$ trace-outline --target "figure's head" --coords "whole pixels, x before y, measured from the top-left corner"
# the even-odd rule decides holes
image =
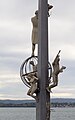
[[[30,64],[34,66],[34,62],[32,61],[30,61]]]
[[[48,11],[53,8],[53,6],[48,4]]]
[[[36,16],[38,16],[38,10],[36,10],[35,13]]]

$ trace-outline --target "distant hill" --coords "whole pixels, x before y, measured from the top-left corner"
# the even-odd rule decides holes
[[[0,100],[0,105],[1,103],[6,104],[10,104],[8,103],[13,104],[20,104],[31,103],[35,103],[35,100]],[[69,99],[65,98],[53,98],[52,100],[51,98],[51,103],[75,103],[75,99],[71,99],[67,98]]]
[[[36,105],[36,101],[34,100],[0,100],[0,107],[35,107]],[[55,99],[51,99],[51,107],[75,107],[75,99],[59,98],[53,98]]]
[[[52,101],[50,102],[55,103],[75,103],[75,99],[71,98],[55,98],[50,100]]]
[[[0,105],[1,103],[6,104],[19,104],[32,103],[36,101],[34,100],[0,100]]]

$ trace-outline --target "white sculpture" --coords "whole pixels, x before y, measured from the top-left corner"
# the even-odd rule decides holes
[[[35,16],[31,18],[31,21],[33,25],[32,34],[32,56],[34,56],[35,45],[38,44],[38,11],[36,11],[35,14]]]
[[[27,93],[27,95],[28,95],[36,99],[36,95],[33,94],[36,92],[37,88],[37,83],[38,79],[36,75],[36,73],[31,73],[27,75],[27,77],[31,86]]]
[[[59,57],[60,50],[57,55],[52,64],[53,68],[52,77],[52,84],[49,85],[49,87],[47,87],[47,91],[50,92],[51,90],[51,88],[56,87],[58,84],[58,76],[60,72],[61,74],[66,67],[64,66],[61,67],[61,69],[59,64],[60,58],[59,59],[60,55]]]
[[[37,65],[35,65],[33,61],[30,61],[30,65],[31,64],[33,68],[33,72],[29,73],[27,76],[27,78],[29,82],[31,87],[30,88],[27,93],[27,95],[31,96],[36,99],[36,95],[35,92],[37,91],[38,87],[38,83],[37,70]]]
[[[35,46],[37,43],[38,45],[38,9],[35,13],[35,16],[31,18],[31,21],[33,26],[32,33],[32,56],[34,56]],[[48,4],[48,18],[50,16],[49,14],[49,10],[54,6]]]

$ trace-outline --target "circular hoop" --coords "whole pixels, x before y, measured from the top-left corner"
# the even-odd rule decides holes
[[[32,56],[28,58],[27,58],[22,64],[20,68],[20,75],[23,82],[26,86],[30,88],[31,86],[27,77],[27,75],[33,73],[34,73],[38,71],[33,71],[33,68],[31,64],[29,63],[33,62],[35,66],[38,65],[38,57],[36,56]],[[52,68],[50,63],[48,61],[48,77],[49,81],[50,81],[52,74]]]
[[[33,71],[32,66],[31,67],[30,62],[33,61],[36,66],[38,63],[38,57],[36,56],[32,56],[28,58],[22,63],[22,64],[20,68],[20,75],[23,82],[26,86],[30,88],[30,84],[27,78],[27,75],[31,73],[34,73],[36,71]]]

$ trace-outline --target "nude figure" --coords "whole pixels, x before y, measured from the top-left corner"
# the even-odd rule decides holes
[[[47,87],[47,91],[49,91],[50,93],[51,89],[51,88],[56,87],[58,84],[58,76],[60,72],[61,74],[66,67],[64,66],[61,67],[61,69],[59,64],[60,58],[59,59],[60,55],[59,57],[60,50],[57,55],[52,64],[53,68],[52,77],[53,82],[52,80],[52,84],[49,85],[49,87]]]
[[[36,95],[33,94],[36,92],[37,88],[37,83],[38,79],[36,75],[36,73],[31,73],[27,75],[27,79],[28,79],[31,86],[27,93],[27,95],[28,95],[36,99]]]
[[[35,45],[38,44],[38,11],[36,11],[35,14],[35,16],[31,18],[31,21],[33,25],[32,34],[32,56],[34,56]]]
[[[36,93],[34,96],[34,92],[35,94],[38,88],[38,83],[37,70],[37,64],[35,65],[33,61],[30,61],[30,65],[32,65],[33,71],[34,72],[29,73],[27,76],[27,78],[29,82],[31,87],[30,88],[27,93],[27,95],[28,95],[36,99]]]
[[[35,13],[35,16],[31,18],[31,21],[33,26],[32,33],[32,56],[34,56],[35,46],[37,43],[38,45],[38,9]],[[49,10],[54,6],[48,4],[48,18],[50,16],[49,14]]]

